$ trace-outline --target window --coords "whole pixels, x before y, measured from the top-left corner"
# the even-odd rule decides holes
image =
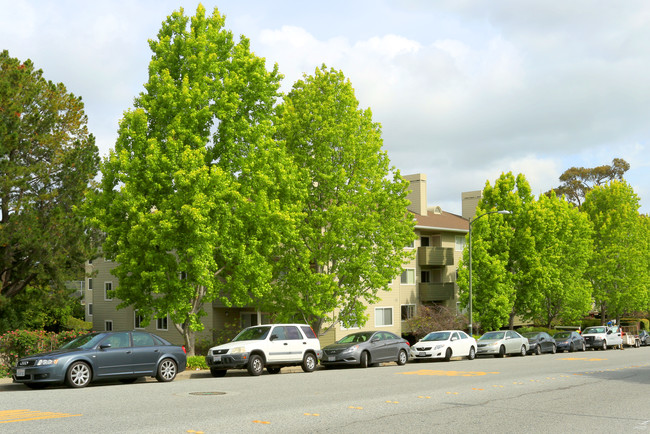
[[[429,246],[429,237],[427,236],[423,236],[421,237],[420,238],[420,245],[423,247]]]
[[[139,329],[144,328],[142,324],[144,320],[144,317],[140,314],[139,314],[137,310],[134,313],[134,328]]]
[[[402,274],[401,277],[401,284],[415,284],[415,269],[405,269]]]
[[[244,328],[263,324],[267,324],[270,322],[268,314],[261,314],[261,324],[258,324],[257,317],[257,313],[244,312],[240,314],[240,324],[242,328]]]
[[[466,241],[465,236],[455,236],[455,250],[458,251],[463,251],[465,247],[465,243]]]
[[[422,270],[421,273],[421,283],[430,283],[431,281],[431,275],[429,270]]]
[[[393,326],[392,310],[393,311],[392,307],[379,307],[375,309],[375,327],[388,326]]]
[[[406,305],[401,305],[401,321],[405,321],[414,317],[415,315],[415,305],[413,304],[410,304]]]
[[[101,343],[102,345],[109,344],[113,349],[120,348],[127,348],[131,346],[130,341],[129,335],[126,331],[121,333],[117,333],[110,335],[104,339]]]
[[[88,289],[91,290],[93,289],[93,280],[94,279],[90,278],[88,280]]]
[[[113,329],[113,321],[111,320],[106,320],[105,323],[105,331],[112,331]]]
[[[104,296],[104,300],[106,301],[110,301],[113,299],[112,288],[112,282],[105,282]]]
[[[93,315],[93,309],[92,311],[93,306],[92,303],[89,303],[88,306],[88,315],[91,316]]]
[[[148,347],[155,346],[154,340],[150,334],[141,332],[133,332],[132,335],[133,342],[133,346],[138,347]]]
[[[156,324],[156,329],[159,330],[168,330],[168,316],[164,316],[166,317],[158,318],[157,317]]]

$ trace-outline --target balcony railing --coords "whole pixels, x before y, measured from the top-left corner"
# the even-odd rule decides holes
[[[419,283],[420,297],[420,301],[425,302],[438,301],[453,300],[455,293],[455,284],[451,281],[446,283]]]
[[[454,248],[436,247],[418,247],[418,264],[421,266],[443,266],[454,265]]]

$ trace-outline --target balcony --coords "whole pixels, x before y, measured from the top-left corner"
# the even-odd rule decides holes
[[[418,247],[418,265],[423,266],[447,266],[454,265],[454,248],[434,247]]]
[[[422,302],[453,300],[455,293],[455,284],[451,281],[446,283],[419,283],[420,300]]]

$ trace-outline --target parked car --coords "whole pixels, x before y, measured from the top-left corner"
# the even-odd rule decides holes
[[[224,377],[228,369],[247,369],[250,375],[257,376],[262,374],[265,366],[269,374],[278,374],[282,367],[301,365],[304,372],[311,372],[315,369],[322,354],[319,340],[309,325],[303,324],[270,324],[250,327],[243,330],[229,343],[210,348],[205,359],[213,377]]]
[[[371,364],[383,362],[395,362],[399,365],[403,365],[408,361],[409,355],[409,345],[408,341],[390,332],[384,331],[365,331],[347,335],[335,343],[324,347],[321,362],[322,366],[349,365],[358,365],[363,368],[367,367]]]
[[[557,333],[553,336],[556,342],[557,350],[561,352],[566,351],[572,352],[580,350],[581,351],[586,351],[586,346],[584,338],[580,334],[575,331],[562,331]]]
[[[485,333],[479,339],[477,343],[477,355],[493,355],[496,357],[503,357],[507,354],[517,354],[523,356],[527,354],[529,347],[528,339],[524,337],[515,331],[508,330],[506,331],[493,331]]]
[[[603,326],[591,326],[586,328],[582,333],[587,348],[605,350],[611,347],[622,348],[623,342],[621,336],[620,329],[615,327]]]
[[[539,355],[546,352],[553,354],[555,354],[557,350],[555,339],[546,332],[526,332],[521,335],[528,339],[529,343],[529,348],[527,352],[529,354],[534,354]]]
[[[62,346],[58,350],[33,355],[19,359],[12,371],[13,380],[32,388],[41,388],[48,385],[64,383],[71,387],[78,388],[87,386],[90,382],[101,379],[116,379],[126,383],[134,382],[138,377],[151,376],[162,382],[172,381],[178,372],[184,371],[186,367],[186,352],[183,346],[174,345],[156,335],[141,331],[130,332],[101,332],[91,333],[78,337]]]
[[[416,360],[429,359],[443,359],[449,361],[451,357],[457,356],[466,357],[470,360],[474,359],[476,354],[477,344],[476,340],[462,331],[458,330],[449,330],[447,331],[436,331],[428,334],[411,347],[411,357]]]
[[[641,345],[646,346],[650,344],[650,334],[645,330],[640,330],[639,333],[639,337]]]

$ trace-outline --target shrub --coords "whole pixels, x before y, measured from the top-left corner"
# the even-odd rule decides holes
[[[419,305],[417,315],[411,318],[406,321],[406,328],[413,336],[417,341],[432,331],[443,330],[458,329],[463,330],[467,323],[467,318],[462,315],[458,315],[445,306],[437,305]]]
[[[208,369],[208,367],[203,356],[189,356],[187,359],[187,369],[190,370],[204,369]]]

